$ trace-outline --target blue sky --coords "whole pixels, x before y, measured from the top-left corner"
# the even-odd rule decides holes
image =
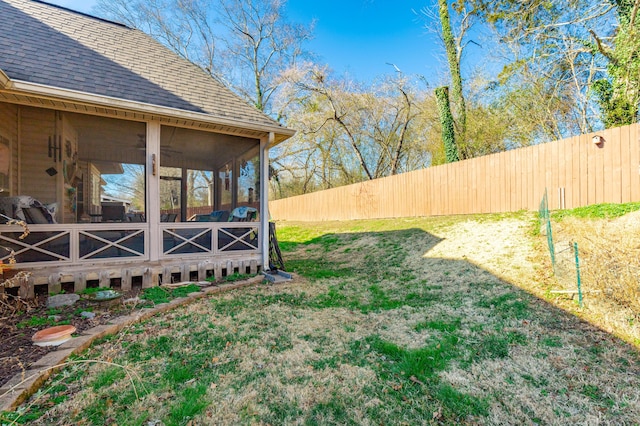
[[[369,82],[382,75],[394,73],[394,68],[386,63],[393,63],[405,74],[424,75],[432,85],[440,84],[447,73],[447,68],[442,59],[440,44],[435,34],[425,29],[425,22],[414,13],[435,2],[435,0],[328,0],[319,1],[298,0],[288,0],[287,11],[289,18],[295,22],[308,23],[312,20],[316,20],[314,39],[307,47],[316,54],[320,63],[327,64],[340,75],[346,73],[356,81]],[[90,14],[96,0],[44,0],[49,2]]]

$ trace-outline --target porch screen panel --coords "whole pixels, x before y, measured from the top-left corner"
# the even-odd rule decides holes
[[[186,229],[167,229],[163,230],[163,254],[167,255],[176,254],[185,254],[208,253],[212,252],[212,230],[209,228],[188,228]]]
[[[78,223],[146,222],[146,123],[72,113],[64,113],[65,132],[76,135],[76,143],[71,143],[72,159],[68,161],[69,170],[65,175],[65,185],[73,187],[75,217]],[[73,151],[77,145],[77,154]]]
[[[248,206],[254,207],[259,205],[259,166],[258,162],[260,141],[256,139],[223,134],[207,131],[162,125],[161,129],[160,142],[160,168],[161,184],[160,195],[161,215],[177,215],[177,222],[196,221],[218,221],[217,216],[211,214],[222,212],[229,214],[235,207]],[[242,173],[242,182],[238,181]]]
[[[258,250],[258,229],[255,227],[234,227],[232,228],[222,228],[218,230],[218,251],[253,251]]]
[[[237,206],[243,206],[252,207],[259,210],[260,204],[260,168],[259,153],[257,149],[254,149],[241,158],[239,166],[238,189],[238,197]]]
[[[80,259],[94,259],[123,258],[140,257],[144,256],[145,236],[143,230],[130,230],[112,231],[87,231],[81,232],[79,237]]]
[[[66,231],[34,232],[33,231],[25,238],[20,240],[21,232],[4,232],[0,234],[0,245],[8,250],[1,260],[8,261],[10,249],[15,253],[15,258],[18,263],[47,262],[67,261],[70,260],[70,233]]]

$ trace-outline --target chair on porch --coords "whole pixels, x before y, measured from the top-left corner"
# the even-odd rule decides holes
[[[227,222],[229,218],[229,212],[225,210],[219,210],[211,212],[210,214],[198,214],[194,215],[192,220],[199,222]]]
[[[55,224],[56,222],[54,215],[44,204],[30,196],[20,195],[22,196],[8,197],[0,198],[0,211],[2,211],[4,215],[13,219],[22,220],[29,224]]]
[[[229,211],[225,210],[217,210],[210,213],[210,221],[215,222],[227,222],[229,219],[230,214]]]
[[[103,205],[101,215],[102,217],[101,222],[125,222],[125,205]]]
[[[145,222],[144,214],[142,213],[128,213],[126,216],[127,221],[130,222],[134,222],[138,223]]]
[[[232,210],[229,220],[231,222],[248,222],[257,220],[257,209],[252,207],[248,207],[242,206],[243,207],[238,207]]]
[[[161,222],[175,222],[177,217],[177,213],[164,213],[166,214],[161,214]]]

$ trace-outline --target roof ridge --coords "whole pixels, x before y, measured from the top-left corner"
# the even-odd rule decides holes
[[[110,20],[83,12],[78,11],[70,8],[55,4],[49,3],[45,1],[41,0],[30,0],[30,1],[59,9],[76,14],[80,15],[100,21],[107,23],[112,24],[129,29],[133,29],[126,24],[119,22]]]

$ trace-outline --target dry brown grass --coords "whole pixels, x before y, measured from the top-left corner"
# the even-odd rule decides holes
[[[640,210],[614,219],[581,219],[569,217],[553,224],[553,232],[557,250],[561,253],[558,259],[558,282],[563,288],[576,289],[577,285],[574,254],[570,247],[573,242],[578,242],[582,288],[585,293],[583,313],[608,331],[618,334],[640,347]]]

